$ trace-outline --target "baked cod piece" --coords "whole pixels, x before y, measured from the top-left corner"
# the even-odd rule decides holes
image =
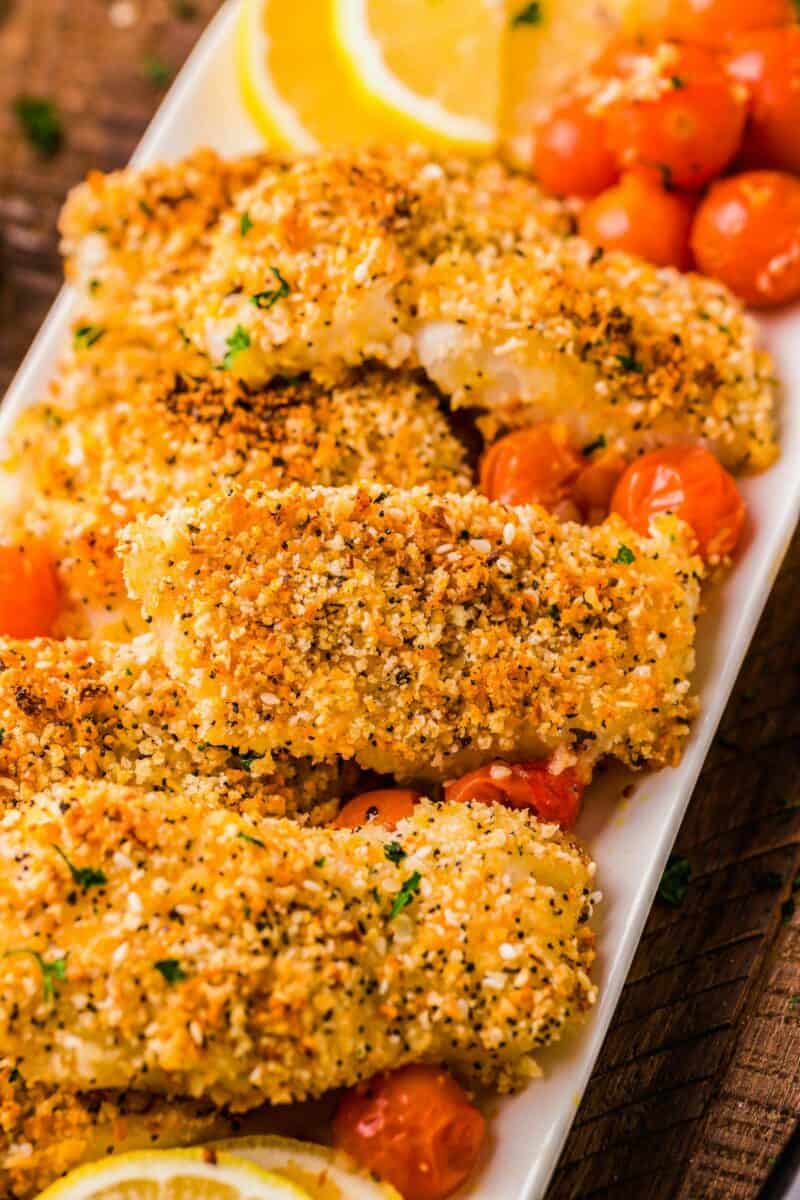
[[[186,1146],[231,1135],[233,1122],[211,1106],[198,1102],[152,1096],[142,1092],[97,1092],[77,1093],[25,1083],[18,1070],[8,1063],[0,1063],[0,1199],[5,1200],[29,1200],[68,1170],[108,1155],[144,1149],[166,1149]]]
[[[594,899],[594,867],[582,849],[556,826],[541,824],[527,814],[491,805],[421,804],[392,833],[370,826],[358,830],[304,829],[285,819],[256,821],[179,797],[81,781],[40,795],[0,818],[0,1048],[29,1082],[83,1089],[129,1088],[209,1099],[234,1110],[310,1097],[409,1062],[445,1063],[470,1079],[508,1089],[536,1074],[535,1051],[558,1038],[592,1006],[597,992],[589,977],[594,938],[587,925]],[[84,886],[76,885],[62,855],[84,874]],[[388,839],[404,851],[385,854]]]
[[[311,369],[325,378],[372,357],[392,367],[421,365],[455,402],[487,411],[487,431],[553,416],[566,423],[580,445],[601,435],[627,453],[686,438],[706,443],[729,468],[762,469],[775,458],[774,382],[770,358],[757,347],[756,329],[734,297],[718,282],[651,266],[624,254],[600,255],[544,213],[533,186],[494,164],[453,178],[447,164],[392,152],[325,153],[261,175],[215,226],[206,263],[178,288],[184,328],[199,349],[253,383],[277,373]]]
[[[145,635],[125,644],[79,641],[0,641],[0,805],[19,800],[54,784],[82,777],[169,791],[261,815],[307,816],[309,820],[326,821],[336,810],[338,798],[355,773],[335,757],[328,763],[314,764],[279,753],[270,764],[234,746],[212,745],[200,739],[193,709],[180,685],[170,678],[153,638]]]
[[[59,633],[124,638],[145,630],[138,609],[126,595],[115,547],[120,528],[137,516],[162,511],[177,499],[208,496],[221,486],[258,482],[274,488],[293,482],[339,485],[366,478],[406,485],[424,483],[438,491],[465,491],[472,485],[463,447],[448,427],[433,386],[409,374],[368,369],[351,375],[329,390],[309,379],[277,380],[257,391],[223,370],[194,376],[153,352],[146,363],[138,352],[133,358],[127,387],[102,377],[64,406],[52,399],[23,413],[10,433],[0,466],[0,499],[6,527],[48,542],[57,556],[65,604]]]
[[[188,688],[202,737],[268,754],[279,747],[320,760],[338,752],[368,767],[405,778],[441,779],[497,756],[561,755],[563,764],[581,760],[587,772],[596,758],[609,753],[632,765],[675,763],[695,705],[689,691],[700,566],[690,552],[688,528],[669,517],[648,540],[638,537],[617,516],[594,528],[562,523],[537,507],[507,508],[475,493],[440,497],[420,488],[407,491],[367,484],[345,488],[234,491],[194,506],[183,505],[130,527],[121,539],[128,588],[151,617],[171,671]]]

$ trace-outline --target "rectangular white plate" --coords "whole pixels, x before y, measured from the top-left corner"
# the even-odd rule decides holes
[[[492,1122],[493,1147],[483,1172],[461,1196],[473,1200],[539,1200],[544,1194],[609,1025],[666,862],[714,734],[800,512],[800,312],[795,310],[764,322],[764,337],[775,357],[783,384],[781,411],[782,458],[768,473],[742,483],[752,520],[748,541],[731,576],[710,596],[699,627],[696,684],[703,706],[679,768],[635,777],[635,793],[623,803],[619,791],[630,778],[612,771],[595,786],[578,830],[598,862],[599,882],[605,897],[598,920],[598,979],[602,998],[582,1033],[542,1056],[546,1076],[521,1095],[502,1102]],[[260,148],[262,141],[240,104],[234,72],[233,35],[239,0],[229,0],[216,17],[178,78],[134,156],[135,164],[178,158],[203,144],[229,156]],[[0,417],[0,437],[23,405],[42,395],[67,331],[73,299],[66,288],[55,304],[8,392]]]

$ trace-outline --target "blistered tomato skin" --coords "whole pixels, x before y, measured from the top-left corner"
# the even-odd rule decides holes
[[[713,53],[696,46],[661,46],[653,61],[658,64],[651,94],[623,95],[606,108],[608,142],[623,168],[646,167],[658,169],[668,185],[690,190],[700,188],[718,175],[733,160],[741,145],[746,113],[746,93],[726,72]]]
[[[697,211],[692,230],[691,243],[699,269],[727,285],[748,305],[766,308],[781,305],[800,297],[800,180],[782,172],[754,171],[723,179],[713,185]]]
[[[340,1103],[333,1125],[334,1145],[350,1154],[355,1160],[395,1187],[406,1200],[444,1200],[470,1178],[478,1162],[485,1139],[485,1121],[478,1109],[470,1103],[464,1091],[445,1069],[424,1065],[412,1065],[381,1075],[348,1091]]]
[[[562,516],[578,515],[561,507],[569,504],[573,485],[584,466],[582,456],[570,446],[566,434],[560,427],[543,424],[521,429],[505,436],[489,447],[482,461],[480,473],[480,490],[491,499],[508,505],[537,504]]]
[[[619,175],[616,159],[606,144],[605,124],[590,113],[580,98],[568,98],[557,105],[534,131],[534,148],[532,165],[535,176],[545,189],[559,195],[585,197],[596,195],[611,185]]]
[[[412,789],[400,788],[389,788],[376,790],[360,794],[349,801],[343,806],[332,823],[336,828],[355,828],[372,823],[393,830],[399,821],[411,815],[414,807],[421,797],[419,793]]]
[[[760,30],[732,38],[727,65],[729,74],[748,89],[749,96],[749,111],[740,160],[747,166],[779,169],[799,173],[800,169],[800,27]]]
[[[456,802],[500,803],[513,808],[530,810],[543,821],[559,823],[563,828],[571,828],[578,816],[585,787],[574,768],[568,767],[558,773],[553,773],[547,760],[535,760],[527,763],[513,763],[497,762],[487,765],[445,784],[444,793],[445,800]]]
[[[693,265],[689,241],[695,202],[687,196],[665,189],[650,172],[640,171],[626,173],[618,184],[588,203],[579,215],[579,234],[593,245],[606,250],[619,250],[641,257],[657,266],[670,266],[686,271]]]
[[[663,26],[664,36],[675,40],[691,42],[713,48],[723,47],[731,35],[740,32],[790,24],[797,17],[791,0],[670,0]]]
[[[613,496],[612,507],[632,528],[644,535],[648,534],[652,517],[669,512],[688,522],[696,535],[699,553],[707,560],[715,561],[732,555],[739,541],[746,518],[745,505],[734,480],[711,453],[699,446],[671,446],[648,453],[633,461],[620,480]]]
[[[46,548],[36,543],[30,542],[23,545],[0,544],[0,636],[23,639],[50,636],[61,609],[60,591],[54,562]]]

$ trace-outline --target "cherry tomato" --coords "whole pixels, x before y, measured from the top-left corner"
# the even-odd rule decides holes
[[[737,545],[746,517],[745,504],[732,477],[709,451],[697,446],[671,446],[645,454],[631,463],[614,492],[612,510],[621,515],[632,528],[643,534],[648,534],[651,518],[660,513],[671,512],[687,522],[697,537],[699,553],[708,560],[731,555]]]
[[[54,563],[44,546],[30,542],[24,545],[0,544],[0,636],[23,639],[49,636],[60,611],[60,592]]]
[[[800,297],[800,179],[780,172],[754,171],[721,180],[712,186],[697,212],[692,229],[691,243],[698,266],[705,273],[723,282],[747,303],[759,307],[769,307],[782,304]]]
[[[788,25],[795,19],[796,14],[791,0],[670,0],[666,17],[662,28],[666,37],[701,44],[712,48],[722,46],[731,34],[749,30]]]
[[[728,68],[729,74],[747,88],[750,97],[748,118],[742,150],[742,160],[749,166],[777,168],[800,173],[800,27],[764,30],[743,34],[732,40]]]
[[[627,467],[627,460],[619,453],[611,448],[598,454],[583,468],[574,485],[573,496],[586,521],[591,524],[599,523],[608,515],[615,486]]]
[[[490,447],[483,458],[480,473],[480,490],[490,498],[509,505],[537,503],[550,510],[568,516],[574,515],[562,507],[569,502],[573,484],[584,465],[581,455],[569,445],[565,431],[560,426],[543,424],[518,430],[501,438]]]
[[[536,129],[532,164],[535,175],[547,190],[560,195],[593,196],[610,186],[617,178],[619,173],[615,158],[605,141],[605,125],[601,119],[589,113],[583,101],[577,98],[567,98],[558,104]]]
[[[363,793],[353,798],[344,805],[332,823],[337,828],[354,828],[373,822],[388,829],[394,829],[399,821],[411,815],[414,807],[421,797],[420,793],[411,789],[399,788],[389,788]]]
[[[688,189],[698,188],[719,174],[735,156],[741,143],[746,113],[745,91],[730,79],[712,52],[696,46],[663,46],[656,57],[658,79],[654,94],[631,96],[625,93],[607,107],[608,142],[623,167],[644,166],[654,167],[662,172],[668,185]]]
[[[681,270],[689,269],[692,261],[689,241],[694,205],[688,197],[665,189],[649,172],[635,171],[626,174],[619,183],[588,203],[579,216],[579,232],[588,242],[607,250],[621,250],[638,256],[658,266],[674,266]]]
[[[470,1103],[464,1091],[445,1069],[425,1065],[411,1065],[377,1077],[348,1091],[341,1101],[333,1124],[333,1142],[380,1178],[392,1184],[406,1200],[443,1200],[469,1178],[478,1162],[485,1138],[485,1121],[478,1109]]]
[[[480,768],[444,785],[445,801],[465,802],[500,803],[512,808],[529,809],[544,821],[553,821],[568,829],[574,822],[580,809],[584,787],[575,770],[569,767],[557,774],[551,772],[547,759],[512,764],[497,762]]]

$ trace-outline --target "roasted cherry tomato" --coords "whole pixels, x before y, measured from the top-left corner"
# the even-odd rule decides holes
[[[333,1143],[398,1190],[405,1200],[443,1200],[467,1180],[476,1167],[485,1140],[485,1121],[478,1109],[470,1103],[464,1091],[445,1069],[424,1065],[411,1065],[377,1077],[348,1091],[341,1100],[333,1125]]]
[[[740,35],[732,40],[728,68],[729,74],[745,86],[749,94],[749,112],[742,149],[742,161],[748,166],[784,169],[796,173],[800,172],[800,26],[792,28],[761,30]]]
[[[721,180],[712,186],[696,213],[691,236],[692,248],[700,270],[726,284],[742,299],[753,306],[770,307],[800,298],[800,180],[785,173],[756,170]]]
[[[591,524],[599,523],[608,515],[614,490],[618,482],[628,465],[627,460],[618,452],[612,449],[607,449],[595,454],[587,463],[576,480],[573,489],[573,498],[586,521]]]
[[[610,186],[617,178],[619,173],[615,157],[606,144],[604,122],[589,112],[580,98],[567,98],[558,104],[534,131],[533,170],[538,179],[547,190],[560,195],[593,196]]]
[[[580,454],[569,445],[565,429],[556,425],[543,424],[518,430],[501,438],[490,447],[483,458],[480,473],[480,490],[490,498],[509,505],[536,503],[565,517],[578,516],[569,506],[572,486],[585,464]]]
[[[788,25],[795,19],[796,13],[791,0],[669,0],[667,14],[662,28],[666,37],[712,47],[722,47],[731,34],[749,30]]]
[[[666,185],[689,189],[698,188],[719,174],[735,156],[741,143],[746,113],[746,92],[730,78],[712,53],[700,47],[664,45],[654,55],[655,74],[652,89],[629,94],[626,90],[606,108],[608,141],[623,167],[648,166],[661,171]]]
[[[607,250],[621,250],[638,256],[658,266],[673,266],[685,271],[692,265],[689,239],[695,203],[687,196],[665,189],[652,173],[639,170],[625,174],[619,183],[589,202],[579,215],[579,232],[588,242]]]
[[[643,534],[648,534],[651,519],[660,513],[671,512],[688,523],[696,535],[699,553],[709,561],[732,554],[738,542],[746,517],[745,504],[733,479],[710,452],[698,446],[671,446],[645,454],[631,463],[614,491],[612,510],[621,515],[632,528]]]
[[[23,639],[49,636],[60,611],[60,593],[54,562],[44,547],[28,541],[25,545],[0,544],[0,636]]]
[[[393,830],[398,822],[411,814],[415,805],[421,798],[420,793],[407,788],[389,788],[363,793],[353,798],[344,805],[332,823],[335,827],[346,828],[355,828],[366,824],[373,823]]]
[[[544,821],[555,822],[568,829],[575,821],[579,812],[584,786],[574,769],[569,766],[556,775],[551,771],[547,759],[522,763],[496,762],[478,769],[444,785],[444,796],[446,801],[467,802],[500,803],[512,808],[529,809]]]

